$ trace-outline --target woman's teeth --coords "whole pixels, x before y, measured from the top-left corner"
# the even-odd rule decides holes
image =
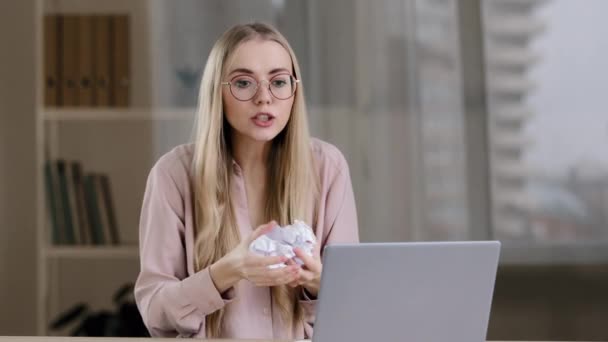
[[[261,114],[263,115],[259,115],[257,118],[258,120],[263,121],[268,121],[270,119],[269,115]]]

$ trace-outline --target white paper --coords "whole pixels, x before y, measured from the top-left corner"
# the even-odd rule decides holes
[[[312,253],[316,240],[315,236],[311,228],[305,223],[296,219],[293,224],[283,227],[276,227],[266,234],[259,237],[250,244],[250,251],[256,254],[264,256],[284,256],[289,259],[293,259],[296,263],[302,265],[303,261],[296,257],[294,252],[294,248],[299,248],[312,257]],[[269,266],[269,268],[278,268],[285,267],[286,263],[281,263]]]

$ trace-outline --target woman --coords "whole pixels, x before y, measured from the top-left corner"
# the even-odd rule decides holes
[[[333,145],[309,137],[301,75],[295,55],[285,38],[271,26],[257,23],[236,26],[225,32],[211,50],[203,75],[199,96],[197,137],[194,144],[178,146],[158,160],[149,175],[140,219],[140,247],[141,269],[135,288],[136,301],[144,321],[153,336],[187,336],[229,338],[311,338],[314,321],[315,299],[319,290],[322,267],[320,254],[326,244],[340,242],[358,242],[358,231],[355,204],[347,162]],[[305,263],[301,266],[286,258],[255,255],[249,251],[250,243],[277,225],[292,224],[297,218],[306,222],[315,232],[318,243],[311,257],[297,248],[295,254]],[[287,267],[272,269],[267,266],[285,262]]]

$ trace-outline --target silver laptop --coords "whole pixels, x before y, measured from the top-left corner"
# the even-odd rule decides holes
[[[500,249],[499,241],[471,241],[467,242],[428,242],[352,244],[327,246],[324,251],[321,285],[312,342],[334,342],[338,341],[359,342],[386,342],[401,341],[424,342],[485,342]]]

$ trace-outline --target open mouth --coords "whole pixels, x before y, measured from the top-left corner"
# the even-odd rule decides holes
[[[271,126],[275,118],[272,114],[268,113],[257,113],[252,119],[252,120],[257,126],[266,127]]]

